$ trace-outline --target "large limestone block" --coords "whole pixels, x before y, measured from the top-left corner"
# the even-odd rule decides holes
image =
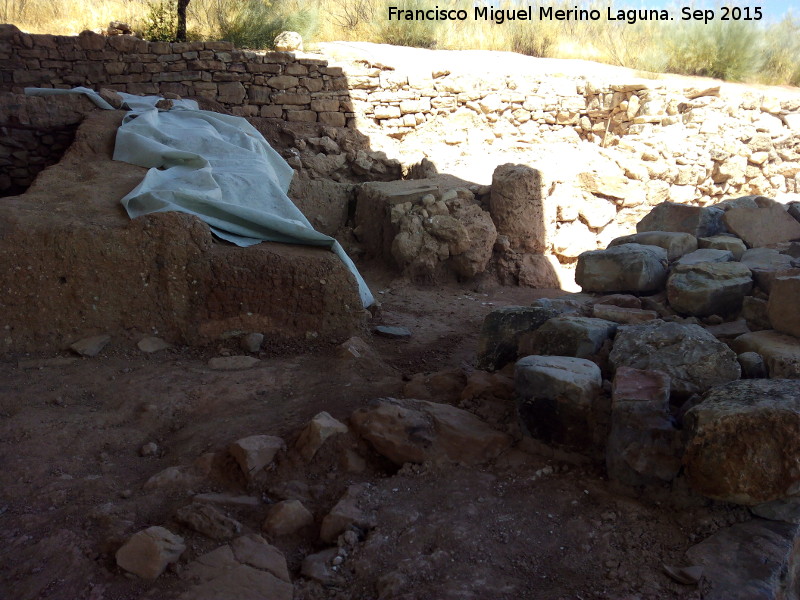
[[[615,369],[625,366],[643,370],[659,370],[670,376],[672,393],[682,396],[705,392],[710,387],[738,379],[740,375],[740,367],[734,352],[730,348],[700,326],[666,322],[658,320],[641,325],[619,327],[609,359]]]
[[[744,252],[740,261],[751,269],[756,284],[765,292],[770,293],[774,282],[777,277],[790,276],[800,274],[800,261],[787,254],[783,254],[774,249],[768,248],[753,248]]]
[[[609,478],[628,485],[644,485],[655,482],[672,480],[677,474],[681,466],[679,436],[670,419],[669,410],[670,387],[668,375],[658,371],[643,371],[622,366],[616,372],[613,383],[612,392],[611,427],[606,447],[606,462]]]
[[[690,485],[701,494],[719,500],[748,505],[754,505],[779,499],[796,494],[800,491],[800,382],[792,380],[761,380],[736,381],[709,390],[700,402],[686,413],[684,421],[688,439],[684,457],[684,464]]]
[[[655,246],[648,246],[637,244],[626,244],[602,250],[590,251],[581,254],[578,258],[575,280],[582,288],[584,292],[652,292],[662,289],[666,281],[668,273],[668,255],[665,249]]]
[[[761,247],[792,240],[800,239],[800,222],[794,219],[781,205],[774,206],[753,208],[741,207],[732,208],[724,213],[723,220],[728,229],[739,237],[752,248]]]
[[[770,322],[774,330],[800,338],[800,275],[791,277],[778,277],[774,280],[768,303],[768,314]]]
[[[533,331],[550,319],[558,315],[560,311],[554,307],[544,306],[510,306],[494,310],[485,317],[482,326],[478,343],[477,362],[478,369],[489,370],[496,370],[515,360],[518,355],[518,348],[520,337],[525,333]]]
[[[607,245],[609,247],[632,243],[662,247],[667,250],[667,257],[669,261],[675,260],[690,252],[697,250],[698,246],[698,241],[696,237],[688,233],[678,232],[654,231],[648,231],[616,238]]]
[[[800,339],[771,330],[764,330],[744,334],[736,338],[732,344],[737,353],[756,352],[764,359],[770,378],[783,378],[800,379]]]
[[[493,175],[490,200],[490,212],[496,226],[498,235],[508,236],[512,248],[525,252],[540,253],[544,252],[547,244],[545,215],[542,192],[542,178],[540,172],[526,165],[505,164],[497,167]]]
[[[375,400],[351,414],[350,421],[355,431],[372,445],[375,450],[396,464],[432,462],[462,462],[468,464],[477,464],[493,459],[510,446],[512,440],[507,434],[497,431],[467,411],[446,404],[410,399],[381,398]]]
[[[656,231],[687,232],[698,238],[716,235],[723,231],[722,217],[723,213],[721,209],[713,207],[698,207],[674,203],[666,201],[654,207],[636,226],[637,232]]]
[[[545,441],[581,450],[590,448],[595,444],[596,402],[600,395],[602,379],[599,367],[591,361],[579,358],[556,356],[527,356],[516,362],[515,369],[515,387],[518,400],[518,408],[522,422],[532,436]]]
[[[118,566],[127,571],[145,579],[154,579],[161,575],[169,564],[177,561],[186,548],[183,538],[162,527],[152,526],[133,535],[116,553],[116,561]]]
[[[592,318],[573,315],[554,317],[546,322],[542,326],[521,342],[520,349],[521,354],[564,356],[590,359],[599,353],[606,342],[612,339],[618,327],[617,323],[596,318]]]
[[[712,263],[711,262],[676,266],[672,271],[667,283],[667,293],[670,306],[679,313],[697,316],[706,316],[714,314],[725,315],[739,311],[744,297],[751,291],[753,284],[750,269],[739,262],[730,262]]]

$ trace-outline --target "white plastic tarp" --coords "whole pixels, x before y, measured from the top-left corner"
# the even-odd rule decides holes
[[[308,220],[287,196],[293,170],[252,125],[243,118],[199,110],[193,101],[180,101],[168,112],[154,108],[159,98],[121,94],[131,111],[125,118],[117,133],[114,159],[150,168],[141,183],[121,200],[131,218],[155,212],[178,211],[196,215],[208,224],[216,235],[241,247],[268,241],[327,247],[336,253],[356,278],[364,307],[374,304],[374,298],[354,264],[336,240],[313,229]],[[77,91],[85,93],[100,106],[103,101],[94,91],[83,88]],[[66,92],[61,90],[25,90],[36,95]]]

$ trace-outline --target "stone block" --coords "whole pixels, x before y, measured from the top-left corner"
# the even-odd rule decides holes
[[[791,277],[776,277],[773,283],[768,303],[768,318],[774,330],[800,338],[800,275]]]
[[[653,292],[664,288],[668,273],[667,251],[661,247],[636,244],[626,244],[602,250],[583,252],[578,258],[575,280],[582,288],[584,292]]]
[[[612,391],[611,427],[606,447],[606,462],[609,478],[627,485],[635,486],[671,481],[679,472],[681,465],[680,457],[681,449],[679,433],[672,424],[669,412],[670,389],[668,376],[660,371],[644,371],[621,366],[615,374]]]
[[[496,309],[487,315],[484,319],[479,336],[477,365],[479,369],[490,370],[496,370],[517,359],[520,340],[523,334],[534,331],[550,319],[558,315],[558,310],[548,307],[535,307],[511,306]]]
[[[676,312],[693,316],[728,315],[738,312],[741,308],[743,299],[752,289],[753,282],[750,270],[746,265],[736,262],[702,262],[695,264],[680,264],[673,268],[667,283],[667,293],[669,304]],[[728,251],[709,251],[723,253],[730,255]]]
[[[579,450],[591,450],[596,444],[595,434],[596,424],[596,404],[600,395],[602,378],[599,367],[591,361],[579,358],[552,356],[527,356],[516,362],[515,369],[515,388],[518,400],[518,408],[523,425],[532,436],[541,440]]]
[[[624,326],[619,328],[609,358],[615,369],[625,366],[642,370],[659,370],[670,376],[672,393],[684,397],[697,393],[701,393],[714,386],[738,379],[740,375],[740,368],[734,352],[726,345],[698,325],[687,325],[656,320],[642,325]]]
[[[800,382],[786,379],[752,379],[736,381],[709,390],[698,403],[685,414],[684,421],[688,440],[683,460],[690,485],[701,494],[722,501],[748,505],[755,505],[792,496],[800,486],[800,437],[797,433],[800,429]]]
[[[695,251],[699,245],[696,237],[688,233],[678,232],[648,231],[616,238],[607,245],[610,247],[632,243],[644,245],[657,246],[667,250],[667,257],[669,261],[677,260],[686,254]]]
[[[699,207],[673,203],[668,201],[657,205],[636,225],[637,232],[656,231],[667,231],[688,233],[698,238],[716,235],[723,231],[722,215],[724,211],[715,207]]]

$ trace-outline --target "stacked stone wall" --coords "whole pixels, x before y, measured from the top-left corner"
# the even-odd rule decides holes
[[[427,122],[466,113],[473,119],[445,129],[443,141],[454,146],[470,141],[470,126],[477,118],[498,138],[532,144],[548,141],[589,141],[608,149],[620,150],[622,159],[627,159],[625,178],[639,182],[660,181],[670,187],[675,201],[708,203],[736,193],[800,193],[800,90],[742,89],[741,93],[731,93],[729,86],[721,95],[719,84],[704,88],[685,83],[633,78],[626,81],[601,81],[589,76],[573,77],[517,73],[489,76],[428,72],[404,72],[354,63],[345,68],[354,107],[360,118],[359,128],[378,127],[384,132],[399,139],[424,127]],[[663,194],[662,184],[654,184],[648,195]]]
[[[329,67],[326,60],[283,52],[254,52],[235,49],[231,43],[222,41],[173,43],[144,41],[131,36],[104,36],[86,31],[77,36],[56,36],[21,33],[15,26],[3,25],[0,29],[0,91],[22,93],[25,87],[71,88],[81,86],[97,89],[102,87],[133,94],[175,94],[185,97],[199,96],[219,102],[235,114],[247,117],[279,118],[289,121],[319,122],[327,125],[344,126],[353,115],[348,100],[347,81],[340,67]]]

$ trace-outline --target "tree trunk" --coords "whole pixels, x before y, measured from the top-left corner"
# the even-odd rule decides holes
[[[177,7],[177,21],[176,40],[180,42],[186,41],[186,11],[190,0],[178,0]]]

